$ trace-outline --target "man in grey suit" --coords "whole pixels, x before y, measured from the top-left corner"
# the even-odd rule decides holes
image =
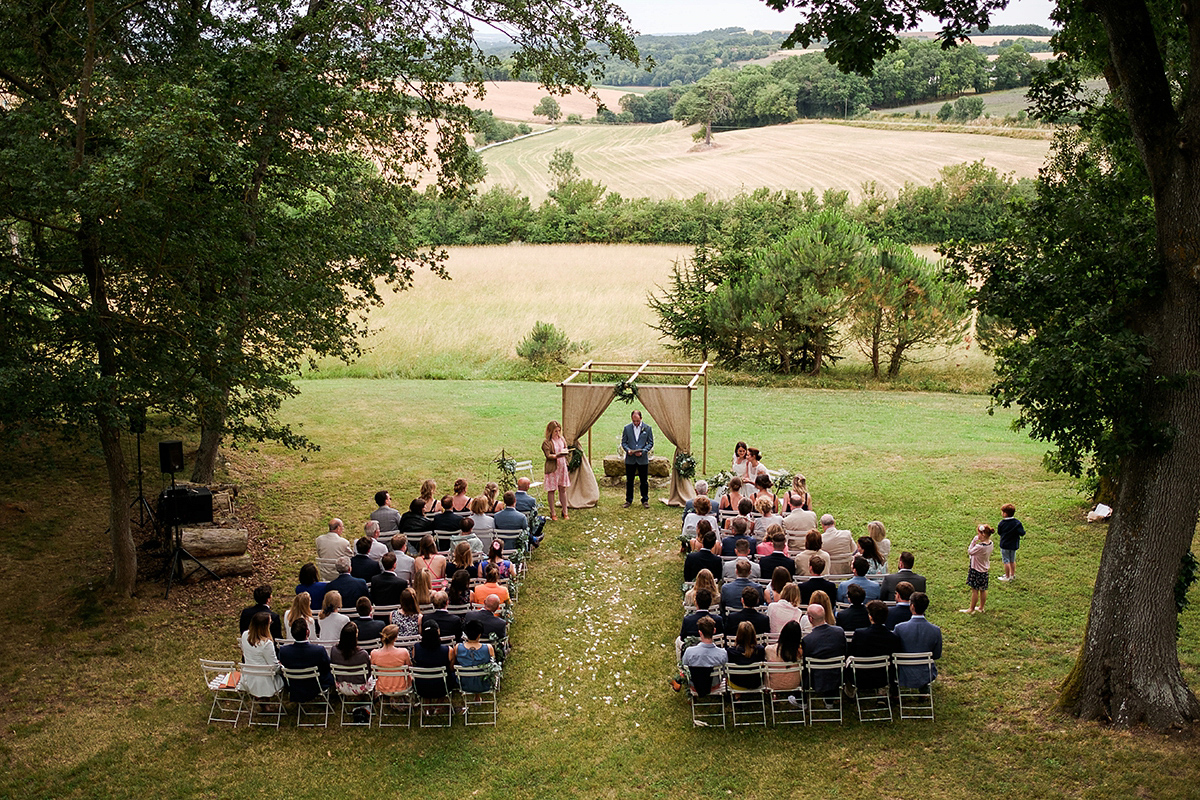
[[[903,641],[905,653],[917,653],[930,652],[935,661],[942,656],[942,633],[940,628],[927,621],[924,615],[929,603],[929,597],[923,592],[914,592],[911,597],[912,618],[895,626],[894,632]],[[898,682],[901,687],[910,688],[924,688],[935,679],[937,674],[936,664],[929,668],[918,666],[901,666],[898,671]]]
[[[639,478],[642,507],[648,508],[648,467],[650,454],[654,446],[653,432],[650,426],[642,424],[642,413],[636,410],[631,413],[631,423],[625,426],[622,436],[621,445],[625,453],[626,477],[626,499],[624,507],[631,507],[633,499],[633,484],[635,473]]]
[[[904,550],[899,557],[899,570],[884,577],[881,583],[881,600],[890,601],[895,600],[895,591],[898,584],[902,582],[909,582],[915,591],[926,592],[926,578],[913,572],[914,560],[913,553]]]
[[[502,495],[505,508],[498,512],[494,516],[495,529],[507,531],[511,530],[524,531],[528,529],[529,520],[526,516],[515,508],[516,502],[516,494],[512,491],[507,491]],[[508,536],[503,539],[504,546],[507,550],[516,548],[518,537]]]

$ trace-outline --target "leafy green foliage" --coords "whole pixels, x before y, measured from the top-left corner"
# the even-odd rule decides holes
[[[588,347],[587,342],[574,342],[561,330],[551,323],[538,321],[530,332],[517,346],[516,351],[518,356],[527,360],[535,367],[543,367],[556,364],[565,365],[571,356],[585,352]]]
[[[528,124],[524,123],[515,124],[496,118],[490,110],[472,110],[471,114],[476,144],[482,145],[495,142],[506,141],[531,132],[532,130]]]
[[[552,123],[557,121],[561,116],[561,107],[554,97],[547,95],[541,99],[533,109],[533,114],[537,116],[544,116]]]

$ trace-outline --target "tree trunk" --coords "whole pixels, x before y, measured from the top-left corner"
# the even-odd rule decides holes
[[[1193,268],[1200,260],[1200,172],[1190,162],[1189,153],[1176,154],[1170,180],[1154,193],[1159,252],[1166,268],[1166,284],[1156,307],[1145,310],[1143,326],[1151,344],[1151,371],[1141,390],[1148,419],[1162,424],[1171,435],[1169,444],[1142,447],[1121,462],[1117,501],[1104,546],[1081,653],[1064,685],[1060,705],[1084,719],[1110,720],[1121,728],[1143,723],[1161,731],[1200,719],[1200,704],[1187,686],[1180,669],[1176,639],[1177,619],[1173,590],[1181,559],[1193,542],[1200,503],[1200,349],[1200,288]],[[1113,391],[1133,390],[1129,387],[1111,387]]]
[[[220,445],[223,439],[225,415],[215,413],[203,413],[201,421],[201,429],[200,442],[195,461],[191,478],[191,482],[195,483],[208,484],[213,482]]]
[[[872,374],[874,379],[878,380],[880,376],[880,343],[882,327],[882,309],[878,309],[876,314],[872,332],[871,353]]]
[[[891,351],[887,373],[889,378],[893,378],[897,376],[901,368],[903,361],[903,355],[907,348],[907,344],[897,344]]]
[[[711,120],[705,122],[705,146],[711,146],[712,142],[711,124]]]
[[[114,588],[124,596],[131,596],[136,585],[137,569],[136,551],[131,530],[131,493],[129,487],[126,460],[121,445],[121,429],[102,413],[98,416],[99,432],[110,489],[110,503],[109,526],[113,551],[113,560],[110,581]]]

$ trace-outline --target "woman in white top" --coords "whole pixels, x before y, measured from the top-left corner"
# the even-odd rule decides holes
[[[696,528],[700,520],[708,520],[712,530],[719,530],[719,524],[716,517],[712,512],[711,499],[702,495],[696,497],[693,503],[693,511],[686,515],[683,522],[683,532],[695,534]]]
[[[751,476],[748,470],[747,447],[746,443],[739,441],[735,448],[735,455],[732,461],[732,475],[739,478],[744,482]]]
[[[773,508],[773,497],[764,494],[759,496],[755,503],[756,510],[762,515],[754,523],[754,535],[758,538],[764,538],[769,528],[773,525],[779,526],[782,533],[783,516],[778,515]]]
[[[884,572],[886,575],[888,571],[887,567],[892,544],[886,535],[886,531],[882,522],[877,520],[868,523],[867,530],[871,538],[875,543],[878,556],[884,567]]]
[[[318,643],[329,646],[335,645],[339,640],[342,628],[350,621],[349,617],[339,611],[341,604],[341,594],[335,590],[327,592],[323,600],[322,610],[318,618]]]
[[[794,620],[800,622],[805,615],[805,610],[800,608],[801,602],[799,588],[793,581],[783,587],[779,600],[770,604],[767,613],[770,624],[770,632],[777,635],[787,623]]]
[[[315,641],[317,634],[316,624],[311,611],[311,597],[308,592],[300,592],[295,596],[291,608],[286,611],[283,618],[283,630],[286,635],[290,635],[292,620],[306,619],[310,641]]]
[[[760,451],[756,448],[747,448],[747,464],[746,469],[748,474],[747,481],[753,483],[757,476],[768,474],[766,467],[760,463],[761,455]]]
[[[282,688],[283,680],[278,671],[279,664],[273,639],[270,633],[270,615],[266,612],[259,612],[252,617],[249,628],[241,637],[242,663],[249,665],[275,667],[276,671],[273,676],[243,675],[238,688],[256,697],[270,697]]]
[[[469,518],[474,521],[473,532],[480,540],[485,551],[490,547],[495,527],[494,518],[487,513],[491,508],[491,502],[487,495],[480,495],[472,500],[470,506],[471,515]]]

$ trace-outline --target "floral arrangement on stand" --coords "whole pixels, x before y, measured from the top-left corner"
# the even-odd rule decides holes
[[[782,469],[774,480],[774,486],[776,493],[785,493],[791,490],[793,476],[789,469]]]
[[[638,396],[638,388],[635,382],[621,380],[614,385],[614,393],[615,399],[628,404],[634,402]]]
[[[498,475],[497,483],[504,492],[516,488],[516,460],[507,456],[506,452],[503,448],[497,459],[494,459],[492,463],[496,465],[499,474]]]
[[[732,478],[734,477],[732,471],[726,470],[717,473],[708,479],[710,497],[716,497],[723,493]]]
[[[690,452],[681,452],[676,453],[673,466],[675,471],[679,477],[685,480],[690,480],[694,478],[696,470],[696,463],[694,458]]]

